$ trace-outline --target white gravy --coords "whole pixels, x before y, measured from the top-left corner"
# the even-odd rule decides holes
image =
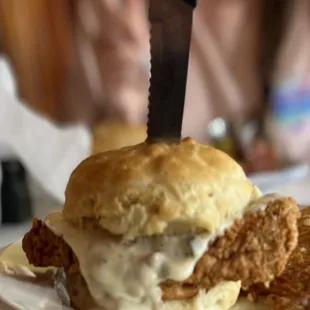
[[[197,262],[207,250],[210,242],[220,235],[233,224],[233,219],[227,220],[215,236],[208,233],[197,235],[164,236],[142,237],[132,241],[124,240],[112,236],[100,230],[92,229],[83,230],[75,228],[63,219],[61,212],[55,212],[48,215],[44,220],[45,224],[57,235],[61,235],[70,246],[78,258],[82,275],[85,279],[91,294],[98,305],[110,310],[157,310],[162,308],[161,290],[158,285],[166,280],[181,281],[187,279],[192,273]],[[271,200],[275,200],[276,196],[269,195],[264,199],[258,199],[257,205],[253,204],[249,211],[263,208]],[[241,214],[235,218],[242,218]]]
[[[196,237],[192,235],[172,236],[159,236],[139,238],[133,241],[123,240],[111,236],[101,231],[88,229],[85,231],[75,228],[64,220],[60,212],[56,212],[48,215],[45,219],[45,224],[57,234],[62,235],[64,239],[70,246],[78,258],[81,271],[86,281],[93,298],[101,306],[113,310],[153,310],[161,309],[161,291],[158,284],[168,279],[178,281],[184,280],[191,275],[198,260],[207,250],[208,244],[213,238],[208,234],[202,234]]]

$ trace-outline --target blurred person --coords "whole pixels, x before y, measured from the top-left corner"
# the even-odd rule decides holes
[[[264,91],[271,83],[272,59],[280,43],[276,36],[281,37],[273,28],[279,28],[278,32],[282,31],[285,26],[285,16],[290,7],[287,0],[280,2],[276,0],[271,1],[255,0],[211,0],[200,1],[194,15],[185,109],[184,114],[184,135],[190,135],[201,141],[208,142],[208,125],[215,117],[221,117],[228,121],[235,120],[246,120],[261,113],[265,103]],[[144,97],[144,105],[147,105],[147,94],[140,79],[132,74],[134,67],[130,68],[131,75],[123,74],[128,78],[116,83],[108,73],[113,72],[117,68],[119,72],[126,72],[129,63],[142,64],[147,64],[149,45],[149,40],[147,28],[147,10],[143,6],[143,1],[111,1],[90,0],[77,2],[77,23],[79,31],[77,35],[78,50],[83,50],[82,45],[88,46],[88,53],[79,55],[84,68],[91,67],[91,53],[98,70],[98,79],[101,78],[103,87],[97,87],[103,91],[106,85],[110,86],[112,96],[110,102],[119,97],[117,93],[121,84],[131,90],[132,82]],[[131,18],[131,25],[126,27],[132,31],[131,36],[135,40],[124,40],[119,30],[106,32],[106,29],[122,29],[122,16],[115,18],[118,14],[118,10],[124,11],[123,5],[130,7],[136,18]],[[127,96],[127,106],[136,104],[136,100],[132,100]],[[120,54],[115,53],[116,46],[122,46]],[[121,65],[112,67],[111,62]],[[95,37],[94,33],[98,33],[99,41]],[[125,59],[123,64],[117,59]],[[111,45],[113,53],[109,53]]]
[[[294,153],[288,143],[293,146],[294,140],[289,136],[294,136],[296,124],[305,119],[304,110],[300,118],[300,102],[310,98],[310,56],[310,41],[306,39],[310,36],[309,22],[310,18],[310,0],[301,0],[297,2],[275,0],[271,1],[255,0],[211,0],[200,1],[194,15],[185,109],[183,124],[183,136],[192,136],[202,142],[210,142],[208,124],[219,116],[227,121],[246,123],[249,119],[258,118],[258,145],[264,144],[262,137],[267,132],[276,149],[276,153],[285,160],[297,161],[310,159],[310,134],[305,124],[301,140],[305,147],[295,147]],[[127,4],[136,15],[127,28],[132,30],[134,41],[122,40],[123,46],[118,40],[119,31],[115,33],[111,39],[106,33],[107,22],[115,20],[102,17],[102,24],[98,23],[97,31],[102,33],[101,37],[104,42],[114,42],[131,51],[136,48],[133,53],[121,53],[127,62],[146,64],[149,46],[148,31],[142,31],[147,29],[146,18],[141,18],[140,14],[147,12],[141,3],[128,1]],[[83,2],[84,9],[79,11],[81,29],[96,29],[93,21],[108,13],[112,18],[121,6],[116,5],[117,1],[111,1],[110,6],[99,1]],[[143,107],[147,101],[145,84],[140,83],[143,74],[140,70],[142,75],[131,80],[121,80],[125,84],[111,83],[111,93],[114,97],[119,86],[130,87],[133,82],[141,93],[141,101],[128,97],[124,99],[123,104],[127,99],[127,105]],[[278,106],[291,101],[295,101],[290,104],[293,121],[289,125],[279,117]],[[97,51],[98,63],[102,62],[102,69],[109,60],[104,49]],[[276,94],[286,92],[287,84],[291,79],[296,88],[282,97]],[[271,156],[269,162],[263,155],[260,163],[256,163],[255,166],[272,167]],[[83,38],[92,46],[90,33]],[[273,154],[266,143],[265,147],[267,154]],[[120,65],[119,70],[124,70],[124,64]],[[106,85],[110,78],[106,74]],[[306,113],[306,118],[310,121],[310,115]],[[135,113],[133,108],[127,112]],[[271,129],[272,126],[281,127],[276,129]]]
[[[271,111],[271,124],[277,121],[271,100],[279,84],[285,84],[286,76],[279,74],[284,66],[277,60],[283,53],[284,43],[288,40],[286,35],[295,16],[299,16],[302,30],[292,37],[299,37],[298,43],[303,55],[309,54],[308,42],[309,0],[292,1],[284,0],[210,0],[200,1],[194,15],[185,109],[183,124],[183,135],[195,137],[199,142],[209,142],[208,124],[216,117],[235,122],[245,122],[256,117],[260,123],[259,132],[263,132],[265,111]],[[91,123],[95,121],[114,118],[133,124],[145,122],[148,98],[149,60],[149,31],[146,2],[142,0],[85,0],[69,1],[57,0],[49,3],[59,14],[54,26],[67,34],[63,46],[70,46],[61,63],[67,67],[65,78],[61,86],[66,85],[61,101],[65,103],[62,111],[63,121],[81,120]],[[304,85],[310,70],[304,70],[299,76],[298,85]],[[297,59],[293,51],[286,60],[286,68]],[[304,141],[309,142],[309,136],[304,134]],[[59,28],[59,24],[67,26]]]
[[[253,118],[258,120],[258,141],[250,144],[266,150],[260,158],[259,151],[254,157],[258,162],[254,166],[269,169],[276,166],[272,163],[273,153],[283,161],[310,161],[310,40],[310,0],[293,1],[273,0],[211,0],[200,1],[194,15],[185,109],[183,124],[183,136],[194,136],[199,142],[210,142],[208,124],[218,116],[227,121],[244,123]],[[147,12],[142,2],[133,0],[124,2],[134,18],[122,19],[130,23],[121,23],[122,18],[116,19],[118,9],[124,11],[120,1],[105,2],[97,0],[83,2],[83,9],[79,8],[81,29],[87,34],[84,38],[84,45],[94,46],[91,33],[100,32],[104,48],[108,42],[115,42],[111,46],[122,46],[120,54],[111,53],[103,48],[97,50],[98,63],[101,68],[103,85],[109,85],[111,95],[109,103],[116,102],[123,107],[127,106],[127,116],[131,118],[138,110],[142,112],[136,120],[141,120],[147,100],[146,85],[145,81],[147,70],[138,71],[140,75],[132,74],[143,65],[147,69],[149,42],[147,27]],[[111,61],[110,55],[119,65],[118,70],[123,73],[121,83],[117,74],[115,80],[108,75],[104,76],[104,72],[113,72],[114,68],[106,64]],[[124,24],[130,32],[131,40],[123,40],[120,31],[106,33],[109,24],[117,30]],[[95,26],[96,17],[103,20]],[[273,145],[269,147],[265,140],[270,140]],[[125,63],[117,61],[119,56]],[[116,94],[128,94],[122,97]],[[113,70],[105,71],[106,67]],[[123,86],[123,92],[118,92]]]
[[[263,0],[211,1],[200,1],[194,15],[192,39],[183,127],[183,133],[194,137],[200,141],[208,142],[208,123],[217,116],[228,120],[235,119],[244,119],[252,116],[259,111],[262,100],[262,93],[260,60],[260,42],[262,38],[261,28],[263,5]],[[103,96],[108,98],[106,107],[127,107],[127,117],[132,118],[136,112],[136,119],[143,120],[141,116],[145,113],[147,104],[147,89],[145,81],[148,72],[141,70],[141,63],[148,69],[147,62],[149,58],[149,41],[146,9],[142,8],[144,1],[137,0],[127,1],[117,1],[85,0],[76,2],[76,40],[80,61],[93,96],[97,96],[99,104],[103,107]],[[127,13],[123,6],[128,9],[136,18],[125,17]],[[144,107],[141,112],[138,116],[138,107]]]

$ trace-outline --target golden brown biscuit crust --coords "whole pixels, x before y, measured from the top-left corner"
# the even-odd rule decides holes
[[[224,218],[228,220],[244,210],[250,201],[257,198],[261,195],[259,191],[246,177],[241,167],[226,154],[209,146],[199,144],[189,137],[178,143],[159,143],[151,144],[143,143],[139,145],[103,153],[90,157],[82,162],[73,172],[69,181],[66,191],[66,199],[63,212],[66,220],[78,224],[86,218],[96,219],[101,227],[113,234],[117,234],[132,237],[144,235],[160,234],[169,232],[176,233],[197,229],[210,231],[216,235],[222,224]]]

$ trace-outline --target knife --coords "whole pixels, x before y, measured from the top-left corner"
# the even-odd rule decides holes
[[[149,19],[151,23],[151,37],[150,41],[151,49],[151,74],[149,94],[149,109],[147,131],[147,141],[152,142],[160,140],[181,140],[181,134],[186,87],[191,36],[193,11],[197,4],[197,0],[149,0]]]

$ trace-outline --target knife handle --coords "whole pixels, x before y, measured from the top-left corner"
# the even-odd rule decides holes
[[[184,0],[185,2],[194,7],[196,7],[198,3],[198,0]]]

